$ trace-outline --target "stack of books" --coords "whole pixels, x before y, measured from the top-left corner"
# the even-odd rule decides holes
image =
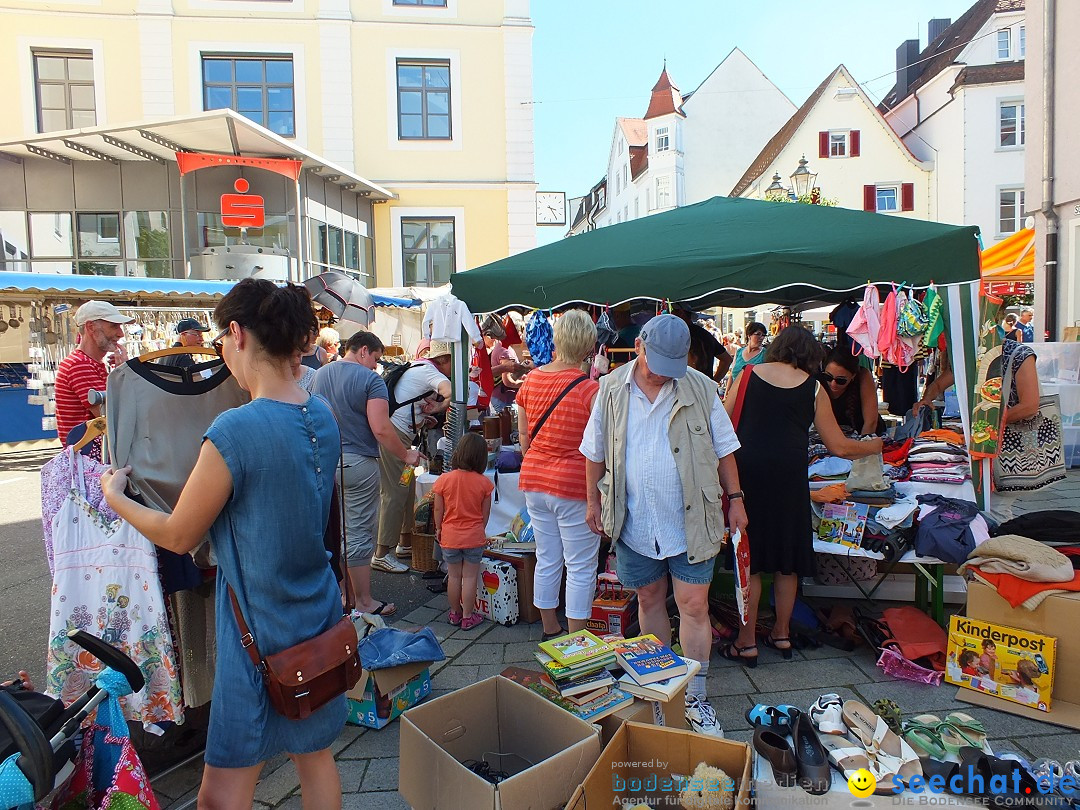
[[[671,648],[663,644],[653,635],[645,635],[613,642],[613,652],[624,673],[618,681],[618,687],[630,694],[644,699],[665,702],[673,698],[689,679],[700,670],[700,662],[678,656]]]
[[[519,682],[582,719],[594,722],[632,703],[633,696],[616,687],[615,679],[607,669],[617,663],[611,645],[587,631],[579,631],[541,643],[535,656],[544,671],[535,673],[517,668],[508,668],[503,675]]]

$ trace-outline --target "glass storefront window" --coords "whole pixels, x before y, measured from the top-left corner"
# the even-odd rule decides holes
[[[344,259],[345,267],[352,270],[359,270],[359,235],[346,231],[344,235],[345,252]]]
[[[122,256],[119,235],[119,215],[115,213],[80,213],[77,215],[79,255],[86,258],[103,257],[118,257]]]
[[[80,260],[76,265],[76,273],[83,275],[116,276],[121,276],[125,275],[122,262],[110,261]]]
[[[29,245],[27,236],[26,215],[23,211],[0,211],[0,271],[28,271]]]
[[[156,277],[171,277],[171,261],[172,249],[169,228],[168,213],[164,211],[139,211],[124,213],[124,242],[127,256],[147,261],[139,262],[140,267],[136,275]]]
[[[29,217],[32,255],[37,258],[68,258],[74,256],[74,249],[71,214],[67,212],[50,212],[46,213],[31,213]]]
[[[341,228],[334,226],[330,226],[328,233],[328,261],[331,265],[344,266],[344,253],[343,232]]]
[[[222,225],[220,212],[200,212],[196,215],[200,248],[238,244],[240,239],[240,228],[226,228]],[[248,244],[263,247],[270,247],[289,250],[289,219],[287,215],[274,215],[266,213],[264,227],[260,229],[248,229],[246,235]]]

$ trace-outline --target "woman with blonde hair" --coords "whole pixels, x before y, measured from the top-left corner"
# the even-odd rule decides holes
[[[566,569],[566,615],[571,632],[584,629],[591,614],[600,538],[585,525],[586,501],[585,460],[579,448],[599,385],[580,370],[583,362],[594,350],[597,330],[589,314],[576,308],[561,315],[553,324],[554,360],[528,374],[517,395],[520,440],[524,457],[519,477],[536,541],[536,561],[533,602],[542,615],[544,639],[563,634],[557,615],[562,574]]]

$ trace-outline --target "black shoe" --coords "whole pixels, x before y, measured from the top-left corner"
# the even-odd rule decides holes
[[[437,594],[446,592],[448,588],[447,582],[447,578],[444,574],[442,581],[431,585],[427,585],[427,589],[431,592]]]
[[[792,733],[793,744],[797,769],[798,783],[808,794],[821,795],[829,791],[832,779],[828,756],[809,717],[800,711],[795,717]]]

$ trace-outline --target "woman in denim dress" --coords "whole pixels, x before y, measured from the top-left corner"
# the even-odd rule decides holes
[[[208,429],[198,461],[171,515],[151,510],[125,496],[128,468],[101,476],[106,498],[115,511],[158,546],[184,554],[197,546],[209,530],[218,565],[216,614],[217,664],[199,808],[250,808],[263,762],[286,751],[298,767],[305,807],[341,808],[340,780],[329,746],[343,729],[347,711],[344,696],[331,701],[303,721],[289,721],[273,709],[261,678],[240,643],[240,634],[229,602],[227,586],[231,586],[264,657],[323,633],[342,617],[341,596],[322,541],[340,449],[338,428],[327,405],[298,387],[291,362],[304,349],[315,322],[308,293],[298,285],[277,286],[265,280],[244,279],[217,306],[214,317],[221,334],[213,343],[241,386],[252,394],[252,402],[221,414]]]

